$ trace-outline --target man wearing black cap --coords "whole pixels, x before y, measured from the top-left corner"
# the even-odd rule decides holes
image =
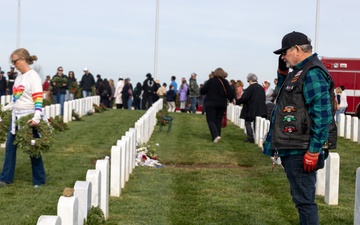
[[[336,127],[333,120],[335,111],[333,106],[334,100],[334,84],[327,70],[318,58],[316,53],[312,54],[311,40],[305,34],[298,32],[293,32],[284,36],[282,40],[282,48],[273,52],[279,55],[278,80],[279,94],[272,114],[269,132],[263,147],[263,153],[274,157],[274,162],[279,157],[287,175],[293,201],[298,209],[300,224],[319,224],[318,211],[315,199],[316,171],[324,166],[324,158],[326,158],[328,150],[336,147]],[[288,73],[290,67],[293,72]]]

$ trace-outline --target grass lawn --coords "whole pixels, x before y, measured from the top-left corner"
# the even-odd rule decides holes
[[[222,132],[222,138],[219,143],[213,144],[204,116],[200,115],[176,113],[171,115],[174,119],[171,132],[167,134],[166,129],[159,133],[156,127],[151,139],[152,144],[158,143],[157,152],[159,161],[166,166],[159,169],[147,167],[136,167],[125,186],[120,197],[111,197],[108,224],[242,224],[246,225],[281,224],[298,224],[297,211],[292,202],[286,177],[283,169],[279,166],[271,173],[271,160],[262,154],[260,148],[253,144],[244,143],[245,137],[244,132],[230,123]],[[43,155],[48,184],[38,189],[33,189],[31,181],[31,166],[26,153],[18,152],[17,166],[14,184],[0,190],[0,224],[35,224],[40,215],[56,215],[57,202],[65,187],[72,187],[77,180],[85,180],[87,169],[93,169],[96,160],[110,154],[111,147],[140,118],[144,111],[110,110],[103,113],[84,117],[84,121],[69,123],[69,130],[56,135],[56,142],[50,152]],[[324,203],[324,197],[317,197],[320,215],[321,224],[333,225],[353,224],[355,181],[356,170],[360,163],[358,151],[360,145],[341,138],[338,142],[338,151],[341,156],[339,206],[329,206]],[[0,161],[2,165],[5,150],[0,149]]]

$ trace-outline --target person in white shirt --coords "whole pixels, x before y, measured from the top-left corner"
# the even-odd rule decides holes
[[[12,110],[12,117],[11,128],[8,133],[6,144],[5,157],[3,168],[0,177],[0,187],[4,187],[13,182],[15,170],[17,145],[14,145],[16,128],[15,121],[26,115],[33,114],[33,117],[28,122],[31,126],[35,126],[39,124],[42,116],[42,108],[43,98],[42,81],[38,73],[29,66],[38,58],[34,55],[30,55],[26,49],[21,48],[16,50],[11,54],[10,59],[12,63],[21,74],[18,75],[13,86],[13,102],[4,107],[4,110]],[[45,184],[45,172],[42,157],[30,157],[32,168],[32,176],[33,184],[35,188]],[[39,137],[38,133],[34,132],[34,137],[37,138]]]

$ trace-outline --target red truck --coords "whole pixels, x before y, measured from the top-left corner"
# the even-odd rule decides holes
[[[358,116],[360,119],[360,58],[340,58],[320,57],[320,59],[326,67],[330,73],[335,83],[335,88],[340,86],[344,86],[347,97],[348,107],[345,113]]]

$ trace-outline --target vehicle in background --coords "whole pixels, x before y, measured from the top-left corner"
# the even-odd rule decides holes
[[[346,114],[355,115],[360,118],[360,58],[340,58],[320,57],[320,59],[326,67],[330,73],[335,83],[335,87],[345,86],[345,92],[347,96],[348,107],[346,110]]]

